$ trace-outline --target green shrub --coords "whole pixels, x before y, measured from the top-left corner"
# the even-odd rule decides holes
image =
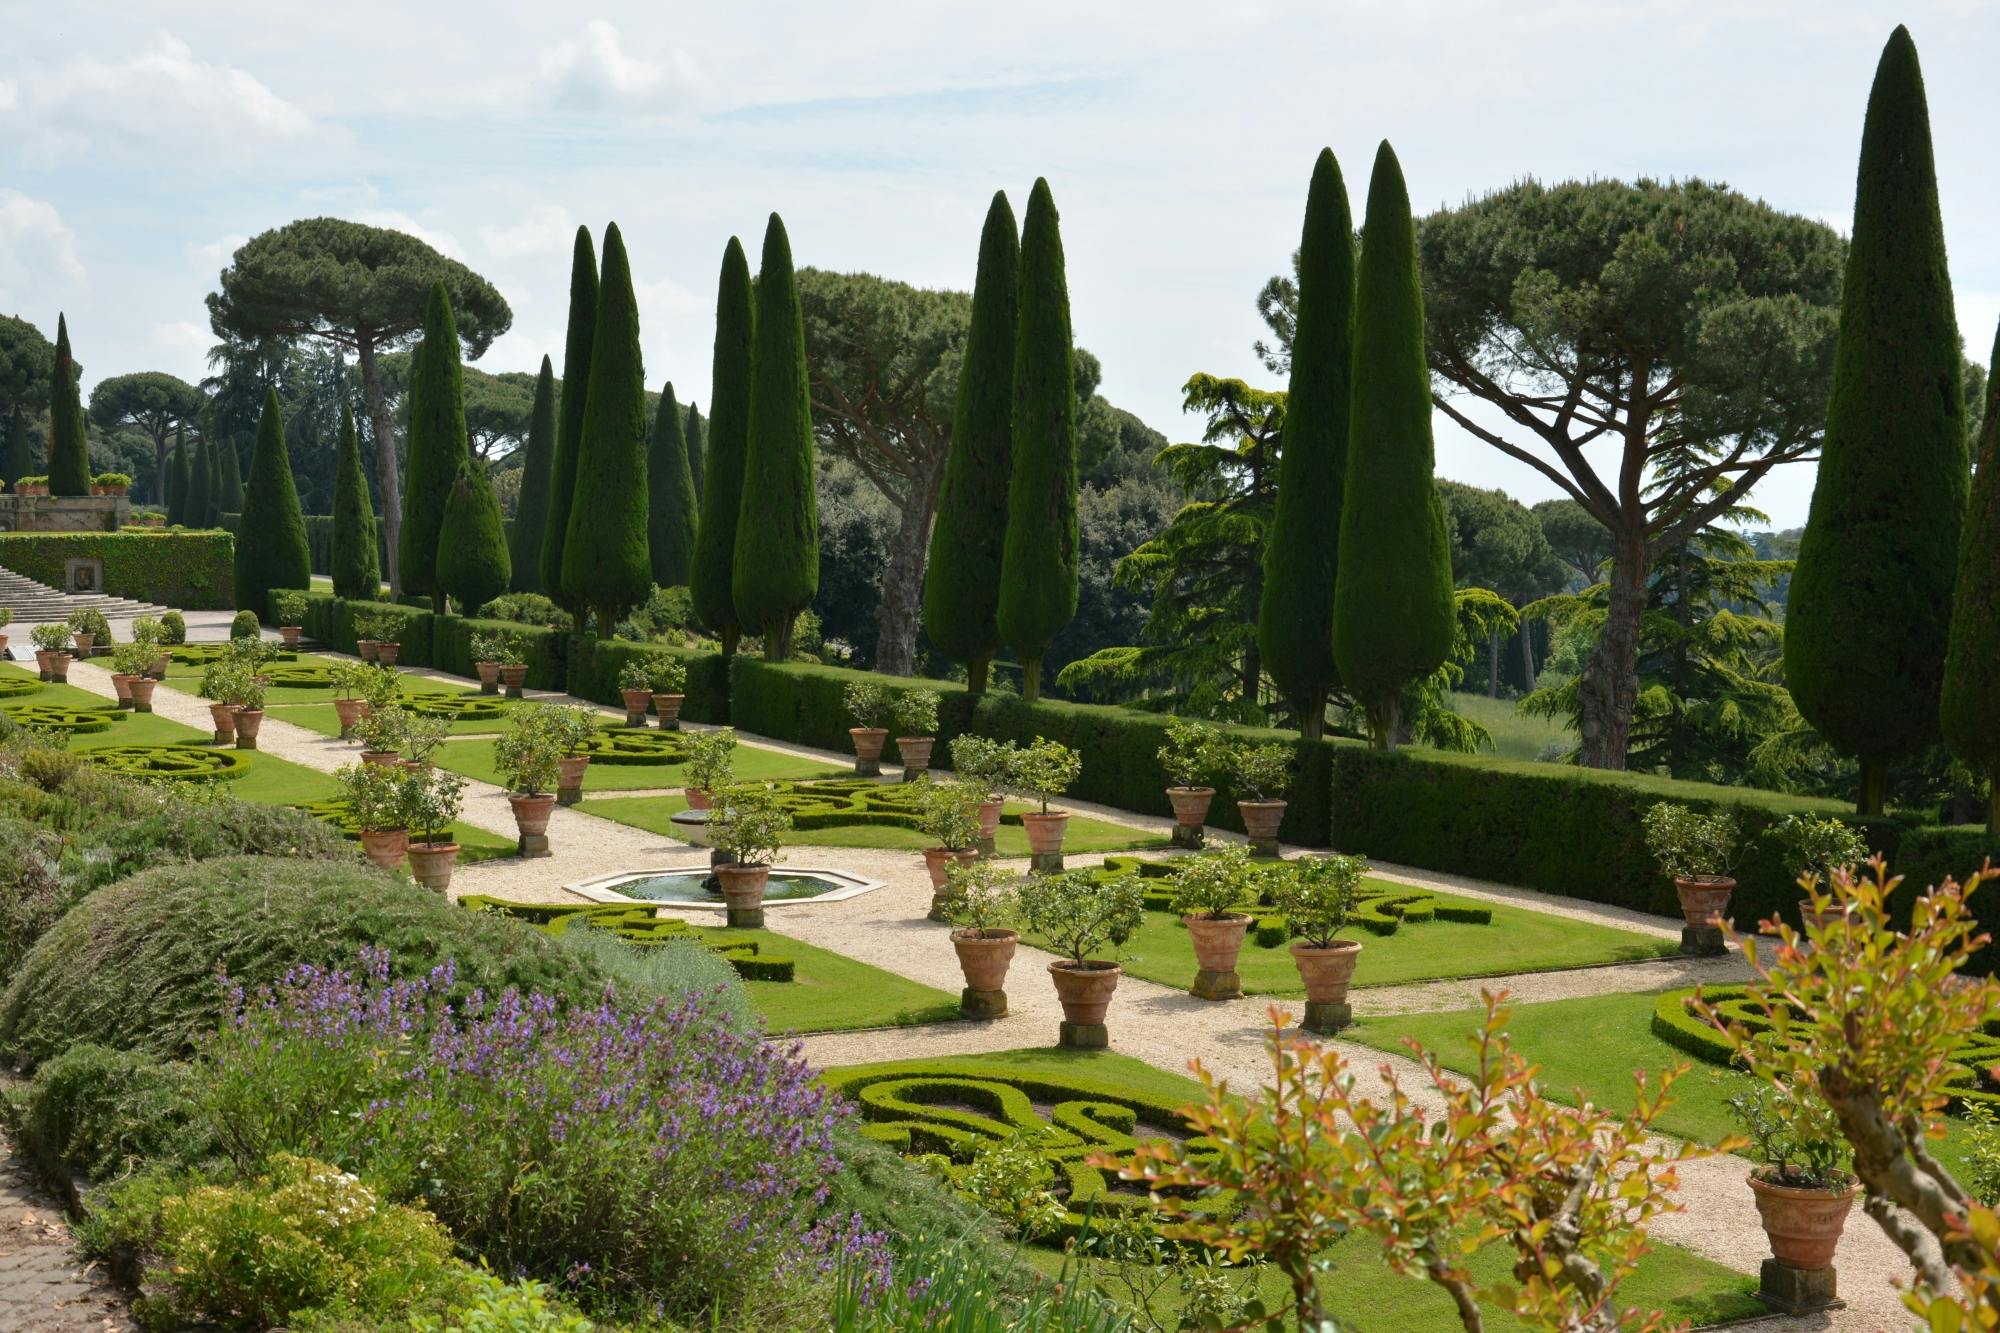
[[[358,638],[369,637],[399,643],[399,666],[433,666],[433,622],[438,618],[426,609],[385,602],[348,601],[323,593],[309,593],[304,626],[306,635],[339,652],[355,653]]]
[[[177,610],[167,610],[160,618],[161,642],[167,645],[175,645],[184,644],[186,640],[186,624],[182,613]]]
[[[416,1316],[410,1324],[411,1333],[591,1333],[595,1326],[580,1314],[554,1303],[551,1288],[530,1279],[509,1283],[483,1273],[471,1279],[472,1292],[443,1317]]]
[[[610,706],[622,704],[616,679],[631,660],[653,663],[668,659],[680,662],[688,671],[680,717],[687,721],[722,724],[731,721],[731,665],[732,659],[713,653],[697,653],[658,644],[639,644],[623,640],[588,638],[570,641],[568,692],[574,696]]]
[[[473,639],[486,636],[504,637],[515,651],[511,659],[529,668],[525,683],[531,688],[563,690],[567,673],[566,656],[570,638],[568,631],[493,619],[471,619],[453,615],[435,615],[430,622],[429,666],[469,678],[476,673]]]
[[[51,586],[65,587],[67,560],[85,557],[102,561],[105,594],[191,609],[227,609],[232,605],[233,537],[224,531],[126,530],[113,533],[0,533],[0,565]]]
[[[478,617],[482,619],[508,621],[554,629],[568,629],[571,623],[571,617],[546,596],[536,592],[513,592],[493,599],[477,610]]]
[[[112,645],[115,640],[108,622],[101,610],[94,608],[82,608],[69,613],[66,623],[72,633],[87,633],[94,636],[93,647],[104,647]]]
[[[32,1082],[12,1097],[12,1115],[20,1141],[47,1178],[62,1181],[73,1171],[101,1181],[156,1161],[190,1166],[213,1154],[215,1145],[198,1103],[199,1090],[188,1065],[87,1043],[75,1046],[41,1066]]]
[[[255,638],[260,635],[260,624],[257,612],[248,608],[236,612],[232,619],[229,632],[231,640]]]

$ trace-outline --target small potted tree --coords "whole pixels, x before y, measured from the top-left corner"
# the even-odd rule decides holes
[[[1846,1167],[1847,1147],[1832,1113],[1823,1098],[1790,1085],[1762,1084],[1752,1092],[1731,1097],[1728,1104],[1745,1127],[1758,1163],[1746,1175],[1777,1266],[1804,1275],[1830,1269],[1859,1185]],[[1773,1276],[1767,1267],[1763,1288],[1771,1289]]]
[[[212,723],[212,743],[216,745],[232,744],[235,738],[236,721],[232,700],[240,680],[250,675],[253,669],[245,663],[226,657],[213,660],[205,667],[197,690],[198,696],[209,701]]]
[[[566,806],[575,804],[582,799],[582,788],[590,757],[584,748],[595,735],[597,728],[596,718],[588,709],[578,706],[551,706],[547,715],[549,727],[559,749],[557,795],[559,803]]]
[[[1254,856],[1273,858],[1280,856],[1280,829],[1287,804],[1282,795],[1289,788],[1291,748],[1282,742],[1271,742],[1260,745],[1242,743],[1229,747],[1228,766],[1237,796],[1237,804]]]
[[[284,648],[295,651],[299,645],[308,602],[306,592],[298,589],[283,589],[272,592],[272,606],[279,623],[278,627]]]
[[[79,609],[70,613],[67,622],[76,657],[80,659],[89,658],[95,647],[111,643],[108,624],[100,612],[88,609]]]
[[[509,798],[519,837],[519,854],[524,857],[545,857],[550,855],[547,831],[556,799],[553,792],[558,780],[561,751],[550,726],[545,706],[531,705],[515,713],[508,732],[495,742],[495,765],[508,782]]]
[[[374,661],[381,666],[393,666],[397,663],[400,651],[400,640],[395,639],[376,637]],[[400,633],[399,625],[385,618],[377,622],[379,627],[375,632],[379,635]]]
[[[715,793],[722,791],[733,782],[733,753],[738,741],[734,728],[722,727],[697,734],[688,741],[687,749],[685,797],[690,810],[710,810]]]
[[[617,681],[626,712],[626,726],[642,728],[646,726],[646,715],[652,700],[651,675],[647,662],[635,656],[626,661],[619,671]]]
[[[968,864],[978,859],[979,807],[986,795],[980,789],[964,782],[925,783],[919,791],[919,829],[937,840],[937,846],[925,848],[922,852],[934,893],[928,919],[936,921],[946,920],[941,911],[949,867],[954,864]]]
[[[723,790],[723,817],[715,835],[715,844],[731,859],[715,866],[725,900],[727,924],[733,928],[760,928],[764,925],[763,897],[770,871],[781,849],[783,836],[792,826],[791,817],[779,803],[775,787],[770,784],[739,784]]]
[[[501,658],[507,653],[501,635],[490,633],[479,633],[472,636],[469,643],[469,650],[480,685],[480,692],[484,695],[496,695],[499,691]]]
[[[140,660],[142,674],[156,681],[164,679],[169,663],[167,650],[163,640],[164,633],[160,620],[149,616],[134,618],[131,624],[132,641],[147,650]],[[4,637],[0,635],[0,646],[4,646]]]
[[[1013,742],[1001,742],[968,733],[955,738],[951,743],[953,769],[959,780],[980,789],[986,795],[979,808],[980,826],[979,847],[982,858],[995,855],[997,833],[1004,809],[1003,792],[1010,786],[1013,761],[1017,753]]]
[[[687,670],[685,663],[678,658],[665,654],[656,654],[651,666],[649,684],[652,692],[651,699],[660,731],[680,731],[680,712],[685,701]]]
[[[1227,756],[1227,745],[1219,728],[1203,721],[1176,717],[1168,723],[1166,743],[1156,753],[1169,782],[1166,793],[1176,821],[1172,840],[1177,847],[1199,848],[1204,845],[1203,827],[1216,791],[1211,781]]]
[[[356,725],[356,735],[362,747],[361,759],[364,764],[393,768],[400,767],[401,751],[406,738],[410,715],[398,704],[391,703],[374,709]]]
[[[1331,854],[1306,858],[1284,869],[1274,892],[1275,903],[1285,919],[1293,941],[1289,948],[1306,993],[1307,1001],[1302,1026],[1313,1032],[1336,1032],[1353,1021],[1347,995],[1362,945],[1338,936],[1350,925],[1366,868],[1364,858]]]
[[[345,660],[335,662],[330,669],[336,693],[334,704],[340,728],[340,739],[351,739],[358,723],[372,711],[372,704],[364,695],[367,686],[372,678],[380,674],[376,669]]]
[[[371,615],[356,615],[351,619],[356,639],[356,652],[362,662],[372,664],[378,661],[379,630],[377,618]]]
[[[112,680],[118,693],[120,706],[139,712],[153,712],[152,697],[157,684],[146,674],[156,650],[152,645],[136,641],[120,645],[114,650]]]
[[[1059,1046],[1097,1050],[1109,1046],[1104,1017],[1123,970],[1115,962],[1089,957],[1104,945],[1121,943],[1140,927],[1143,917],[1143,895],[1136,875],[1102,877],[1088,870],[1039,877],[1022,888],[1018,898],[1020,919],[1062,957],[1048,965],[1065,1017],[1059,1028]]]
[[[1009,783],[1020,796],[1039,803],[1039,810],[1021,815],[1030,848],[1032,869],[1052,873],[1063,870],[1062,848],[1070,815],[1068,811],[1050,809],[1050,799],[1065,792],[1081,773],[1082,757],[1077,751],[1039,736],[1032,744],[1016,751],[1009,766]]]
[[[1808,933],[1825,928],[1846,918],[1846,909],[1833,897],[1820,891],[1841,871],[1851,872],[1867,860],[1871,851],[1860,831],[1837,819],[1794,814],[1781,821],[1772,832],[1782,850],[1786,865],[1805,892],[1800,903],[1801,920]]]
[[[1174,910],[1181,915],[1199,966],[1190,992],[1199,999],[1220,1000],[1239,998],[1243,992],[1236,962],[1253,917],[1235,908],[1257,899],[1249,851],[1239,843],[1177,861],[1174,868]]]
[[[906,782],[923,776],[929,769],[939,723],[941,696],[935,691],[927,689],[902,690],[894,700],[893,713],[900,732],[896,742]]]
[[[868,681],[856,681],[848,685],[844,692],[844,702],[852,723],[849,729],[855,756],[855,775],[872,777],[880,774],[880,757],[888,732],[879,724],[888,711],[888,693],[884,687]]]
[[[948,867],[946,892],[942,895],[943,919],[953,927],[950,937],[966,981],[961,996],[961,1014],[968,1019],[1003,1018],[1009,1010],[1004,984],[1018,944],[1019,932],[1009,927],[1016,911],[1015,876],[992,862],[955,862]]]
[[[402,869],[409,843],[406,821],[409,803],[402,788],[408,777],[396,769],[363,763],[344,766],[335,772],[351,817],[359,828],[359,841],[370,863],[392,874]]]
[[[434,767],[433,755],[448,737],[450,724],[446,719],[429,717],[413,713],[406,713],[403,730],[404,767],[413,769]]]
[[[1725,811],[1705,816],[1682,804],[1662,801],[1648,808],[1641,820],[1647,845],[1664,873],[1673,880],[1685,924],[1682,939],[1684,952],[1697,955],[1719,955],[1727,951],[1722,921],[1736,882],[1730,875],[1739,843],[1736,819]]]
[[[235,748],[242,750],[255,750],[264,712],[267,688],[263,677],[246,667],[230,678],[228,701],[232,709],[235,731]]]
[[[118,472],[107,472],[95,475],[92,485],[92,494],[104,496],[124,496],[128,494],[132,479],[131,475]]]
[[[505,697],[518,700],[524,697],[525,679],[529,668],[524,659],[525,651],[521,637],[513,634],[498,635],[501,654],[499,670],[500,679],[505,691]]]
[[[30,632],[30,640],[34,647],[39,676],[44,681],[61,683],[66,681],[69,658],[65,652],[70,642],[70,632],[64,623],[47,623],[34,626]]]
[[[450,836],[462,808],[465,779],[445,769],[433,767],[405,772],[401,780],[406,821],[411,839],[407,853],[416,881],[442,894],[448,890],[461,847]]]

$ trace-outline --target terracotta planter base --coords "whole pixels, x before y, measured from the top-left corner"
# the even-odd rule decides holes
[[[1352,1005],[1346,1001],[1315,1002],[1306,1001],[1301,1026],[1305,1030],[1321,1034],[1336,1033],[1353,1023]]]
[[[880,756],[887,737],[886,728],[850,728],[850,735],[855,754],[854,772],[856,776],[874,777],[881,775]]]
[[[658,728],[663,731],[677,731],[681,729],[679,715],[685,696],[678,694],[656,693],[651,696],[653,708],[658,721]]]
[[[512,665],[502,664],[499,668],[500,681],[505,685],[505,697],[512,699],[522,699],[527,669],[525,664]]]
[[[1844,1308],[1847,1303],[1837,1297],[1837,1270],[1833,1267],[1817,1269],[1796,1269],[1783,1264],[1774,1258],[1767,1258],[1762,1261],[1757,1297],[1767,1306],[1775,1311],[1792,1315],[1801,1315]]]
[[[1728,953],[1726,939],[1721,927],[1713,925],[1685,925],[1682,934],[1682,954],[1694,956],[1718,956]]]
[[[1090,1050],[1097,1049],[1108,1049],[1109,1045],[1107,1024],[1077,1024],[1065,1020],[1059,1023],[1058,1047]]]
[[[518,849],[517,854],[524,859],[538,859],[552,856],[548,835],[543,834],[519,834],[517,840]]]
[[[1682,939],[1683,953],[1702,956],[1722,955],[1728,951],[1723,931],[1724,917],[1736,881],[1728,877],[1697,878],[1675,878],[1675,888],[1685,922]]]
[[[583,799],[583,789],[580,781],[574,786],[559,786],[556,793],[559,804],[566,807],[575,805]]]
[[[1281,853],[1279,831],[1288,802],[1280,800],[1258,801],[1239,801],[1237,805],[1249,839],[1253,857],[1268,859],[1280,858]]]
[[[1005,990],[977,990],[967,987],[961,991],[961,1014],[964,1018],[981,1020],[1002,1018],[1009,1014],[1008,999]]]
[[[981,803],[979,809],[980,833],[977,845],[980,860],[991,860],[997,853],[997,834],[1004,808],[1004,799],[991,799]]]

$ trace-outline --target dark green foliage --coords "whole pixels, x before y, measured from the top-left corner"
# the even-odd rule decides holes
[[[223,441],[219,443],[222,482],[219,503],[220,512],[238,514],[242,512],[244,489],[238,452],[233,441]]]
[[[165,502],[168,525],[185,524],[187,491],[191,482],[184,428],[176,427],[175,442],[167,463]]]
[[[429,663],[438,669],[469,678],[476,672],[470,648],[473,636],[503,633],[515,641],[520,659],[528,668],[526,684],[533,689],[564,690],[566,678],[565,654],[569,639],[566,616],[561,630],[491,618],[463,618],[452,614],[430,617]]]
[[[290,466],[276,390],[269,389],[267,395],[245,497],[245,507],[236,538],[234,588],[236,607],[264,614],[269,604],[269,591],[278,588],[308,589],[310,582],[310,561],[301,509]]]
[[[437,572],[438,585],[456,607],[472,611],[507,591],[511,564],[502,515],[491,482],[482,465],[469,462],[461,470],[448,497],[440,533]]]
[[[1046,179],[1038,179],[1031,193],[1022,235],[1020,292],[1012,382],[1010,483],[997,619],[1000,637],[1022,660],[1024,697],[1034,700],[1039,694],[1042,657],[1050,643],[1075,614],[1079,592],[1078,558],[1076,422],[1077,408],[1070,312],[1058,215]]]
[[[134,530],[111,533],[0,533],[0,565],[50,586],[62,586],[67,559],[92,558],[103,561],[105,593],[190,610],[228,609],[232,604],[235,539],[228,533],[217,531]]]
[[[205,437],[197,441],[189,459],[189,480],[184,502],[184,521],[188,527],[201,528],[210,526],[210,516],[213,503],[214,470],[212,453]]]
[[[42,469],[26,414],[17,404],[0,423],[0,485],[11,487],[21,476],[41,474]],[[0,322],[8,317],[0,316]]]
[[[47,472],[51,496],[88,496],[92,475],[89,464],[85,418],[78,385],[78,370],[71,349],[65,318],[60,315],[51,382],[50,448]]]
[[[451,618],[439,616],[427,609],[380,601],[350,601],[322,593],[309,593],[303,627],[307,637],[323,642],[338,652],[354,653],[359,636],[356,622],[366,622],[373,627],[369,637],[398,642],[400,649],[397,662],[401,666],[434,666],[433,639],[435,622]]]
[[[1944,738],[1957,758],[1986,777],[1989,784],[1988,833],[2000,836],[2000,333],[1996,333],[1979,441],[1978,456],[1968,519],[1962,537],[1942,691],[1941,721]]]
[[[74,1172],[102,1182],[150,1163],[196,1164],[216,1151],[212,1131],[202,1109],[193,1064],[158,1060],[147,1055],[86,1043],[72,1047],[40,1067],[32,1084],[14,1098],[19,1140],[45,1178],[65,1183]]]
[[[1858,174],[1855,218],[1843,289],[1832,389],[1816,486],[1789,593],[1785,650],[1786,678],[1801,714],[1837,749],[1862,759],[1862,811],[1880,811],[1884,767],[1938,740],[1940,694],[1968,479],[1960,348],[1947,266],[1924,91],[1916,51],[1907,31],[1899,26],[1883,51],[1869,99]]]
[[[553,371],[550,359],[544,355],[538,375],[514,520],[509,530],[513,592],[541,592],[540,560],[549,508],[549,490],[556,446],[557,423]]]
[[[221,525],[223,479],[220,455],[228,446],[205,435],[203,451],[206,466],[208,491],[201,525],[206,528],[215,528]]]
[[[647,661],[660,657],[672,657],[684,664],[688,674],[680,717],[689,721],[722,724],[730,722],[730,663],[735,659],[712,653],[694,653],[657,644],[642,644],[619,639],[592,638],[579,645],[573,641],[568,663],[567,693],[613,707],[622,703],[617,677],[631,660]]]
[[[938,650],[965,663],[974,692],[984,691],[990,661],[1000,642],[997,617],[1006,533],[1011,462],[1013,372],[1020,294],[1020,243],[1016,220],[1004,192],[995,192],[982,232],[969,331],[965,344],[936,523],[931,537],[924,594],[924,627]]]
[[[648,498],[643,375],[637,306],[622,237],[615,223],[607,226],[585,411],[563,552],[563,602],[573,609],[587,607],[596,617],[600,635],[608,636],[620,615],[646,599],[653,583],[648,551]]]
[[[564,549],[576,486],[578,459],[581,451],[599,293],[599,275],[594,246],[587,227],[579,226],[574,244],[569,313],[557,435],[547,488],[548,499],[539,564],[540,589],[578,616],[579,627],[584,608],[570,603],[563,593]]]
[[[1344,484],[1333,633],[1333,652],[1345,684],[1368,710],[1372,738],[1378,747],[1394,746],[1399,698],[1405,687],[1430,675],[1445,661],[1454,641],[1455,613],[1447,534],[1435,482],[1429,373],[1425,361],[1422,298],[1408,198],[1399,164],[1386,140],[1379,148],[1372,173],[1357,277],[1355,338],[1347,469]]]
[[[401,591],[413,594],[438,593],[441,530],[451,490],[470,457],[465,415],[459,339],[446,287],[441,280],[432,289],[424,336],[413,357],[408,395],[408,452],[400,536]]]
[[[0,315],[0,433],[6,437],[0,448],[0,480],[11,484],[18,476],[45,474],[46,449],[44,441],[38,441],[29,423],[49,402],[55,348],[32,323],[14,316]]]
[[[691,402],[686,409],[684,427],[685,446],[696,503],[697,514],[699,513],[700,497],[704,482],[705,454],[705,436],[704,423],[696,405]]]
[[[669,382],[661,394],[648,451],[647,469],[648,519],[648,544],[653,583],[663,587],[686,586],[691,576],[698,523],[698,507],[683,416]]]
[[[335,469],[335,485],[331,531],[332,548],[330,570],[335,595],[347,598],[374,598],[380,591],[377,525],[362,464],[351,404],[343,399]]]
[[[763,634],[766,656],[779,661],[788,656],[794,619],[811,604],[819,585],[819,539],[811,404],[802,314],[788,238],[781,220],[775,213],[769,218],[756,290],[757,305],[741,491],[731,578],[732,596],[740,625]]]
[[[1310,737],[1321,734],[1327,697],[1340,681],[1331,646],[1342,496],[1347,461],[1354,323],[1355,265],[1351,215],[1340,169],[1329,147],[1318,155],[1309,190],[1298,264],[1298,306],[1279,468],[1278,496],[1264,553],[1264,582],[1257,626],[1263,664],[1292,704],[1298,726]]]
[[[732,236],[725,250],[719,275],[713,356],[712,389],[700,517],[690,591],[701,622],[720,638],[725,653],[733,652],[742,627],[733,600],[732,583],[735,541],[741,502],[748,420],[754,314],[753,293],[746,257],[739,240]]]

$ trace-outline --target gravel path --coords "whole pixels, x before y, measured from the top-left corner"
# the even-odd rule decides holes
[[[124,1295],[97,1265],[78,1256],[61,1206],[37,1186],[25,1164],[14,1155],[11,1138],[0,1130],[0,1333],[130,1333],[138,1328],[129,1316]]]

